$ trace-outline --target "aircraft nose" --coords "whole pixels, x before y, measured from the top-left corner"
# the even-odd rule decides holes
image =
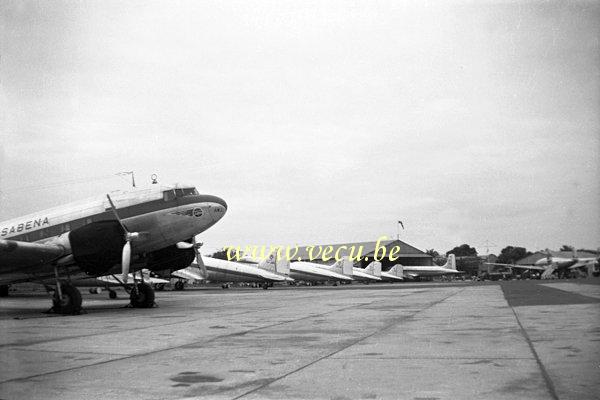
[[[211,215],[214,221],[216,222],[222,218],[225,214],[227,210],[227,204],[224,200],[220,198],[215,196],[213,201],[213,205],[211,207]]]

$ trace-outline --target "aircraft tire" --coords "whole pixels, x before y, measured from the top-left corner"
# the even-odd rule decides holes
[[[155,290],[159,291],[163,291],[165,286],[165,284],[163,283],[159,283],[161,284],[156,284],[155,289]]]
[[[174,288],[175,290],[180,291],[184,290],[184,283],[181,281],[177,281],[176,283],[175,281]]]
[[[155,295],[154,291],[151,286],[145,283],[141,283],[137,285],[137,291],[132,288],[130,296],[131,305],[135,308],[150,308],[154,306]]]
[[[112,290],[109,290],[109,298],[111,299],[115,299],[117,298],[117,294],[116,291]]]
[[[53,305],[53,309],[55,313],[62,314],[76,314],[80,313],[81,309],[82,299],[81,294],[77,288],[70,284],[64,283],[61,286],[62,298],[58,299],[58,290],[54,291]]]

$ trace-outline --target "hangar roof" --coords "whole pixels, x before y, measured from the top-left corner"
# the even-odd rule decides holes
[[[356,242],[332,244],[320,245],[313,245],[299,246],[299,250],[296,256],[306,260],[310,259],[309,252],[310,247],[313,246],[313,258],[319,258],[324,250],[330,246],[332,249],[330,256],[335,254],[340,247],[345,246],[345,248],[339,251],[340,256],[348,255],[352,248],[355,248],[354,256],[362,245],[362,249],[361,253],[363,257],[368,257],[373,256],[377,245],[377,241],[370,241],[368,242]],[[395,257],[406,258],[431,258],[433,257],[416,248],[400,240],[388,240],[380,242],[380,245],[386,249],[386,256],[394,246],[400,246],[400,253],[396,254]]]

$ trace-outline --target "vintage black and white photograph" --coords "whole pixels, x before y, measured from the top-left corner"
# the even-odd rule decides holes
[[[0,5],[0,400],[159,399],[240,399],[575,400],[600,398],[600,1],[489,0],[407,1],[305,0],[1,0]]]

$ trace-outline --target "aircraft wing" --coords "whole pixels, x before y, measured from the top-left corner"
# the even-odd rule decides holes
[[[21,272],[25,269],[32,267],[39,267],[50,263],[64,256],[68,255],[66,249],[62,246],[58,245],[34,243],[10,240],[0,240],[0,274],[15,272]],[[50,266],[47,267],[52,270]]]
[[[547,267],[535,265],[521,265],[513,264],[493,263],[483,263],[487,265],[492,265],[501,266],[520,269],[532,270],[545,271]]]
[[[107,276],[102,276],[95,278],[100,282],[105,284],[114,285],[118,286],[123,284],[119,277],[111,275],[105,275]],[[144,276],[144,282],[152,284],[164,284],[169,283],[169,281],[161,278],[152,277]],[[128,282],[134,282],[134,276],[130,273],[128,276]]]
[[[511,268],[515,268],[520,269],[531,270],[544,271],[548,268],[544,266],[528,265],[512,265]]]
[[[584,267],[587,267],[596,263],[596,261],[595,260],[591,260],[587,261],[579,261],[575,264],[569,267],[571,270]]]
[[[251,264],[247,264],[232,262],[224,260],[221,260],[209,257],[203,258],[205,267],[208,271],[220,273],[231,274],[254,279],[260,279],[271,282],[280,282],[287,281],[288,278],[278,274],[267,271]]]
[[[201,275],[201,272],[199,268],[190,266],[180,270],[173,271],[170,275],[183,279],[202,280],[206,279]]]

